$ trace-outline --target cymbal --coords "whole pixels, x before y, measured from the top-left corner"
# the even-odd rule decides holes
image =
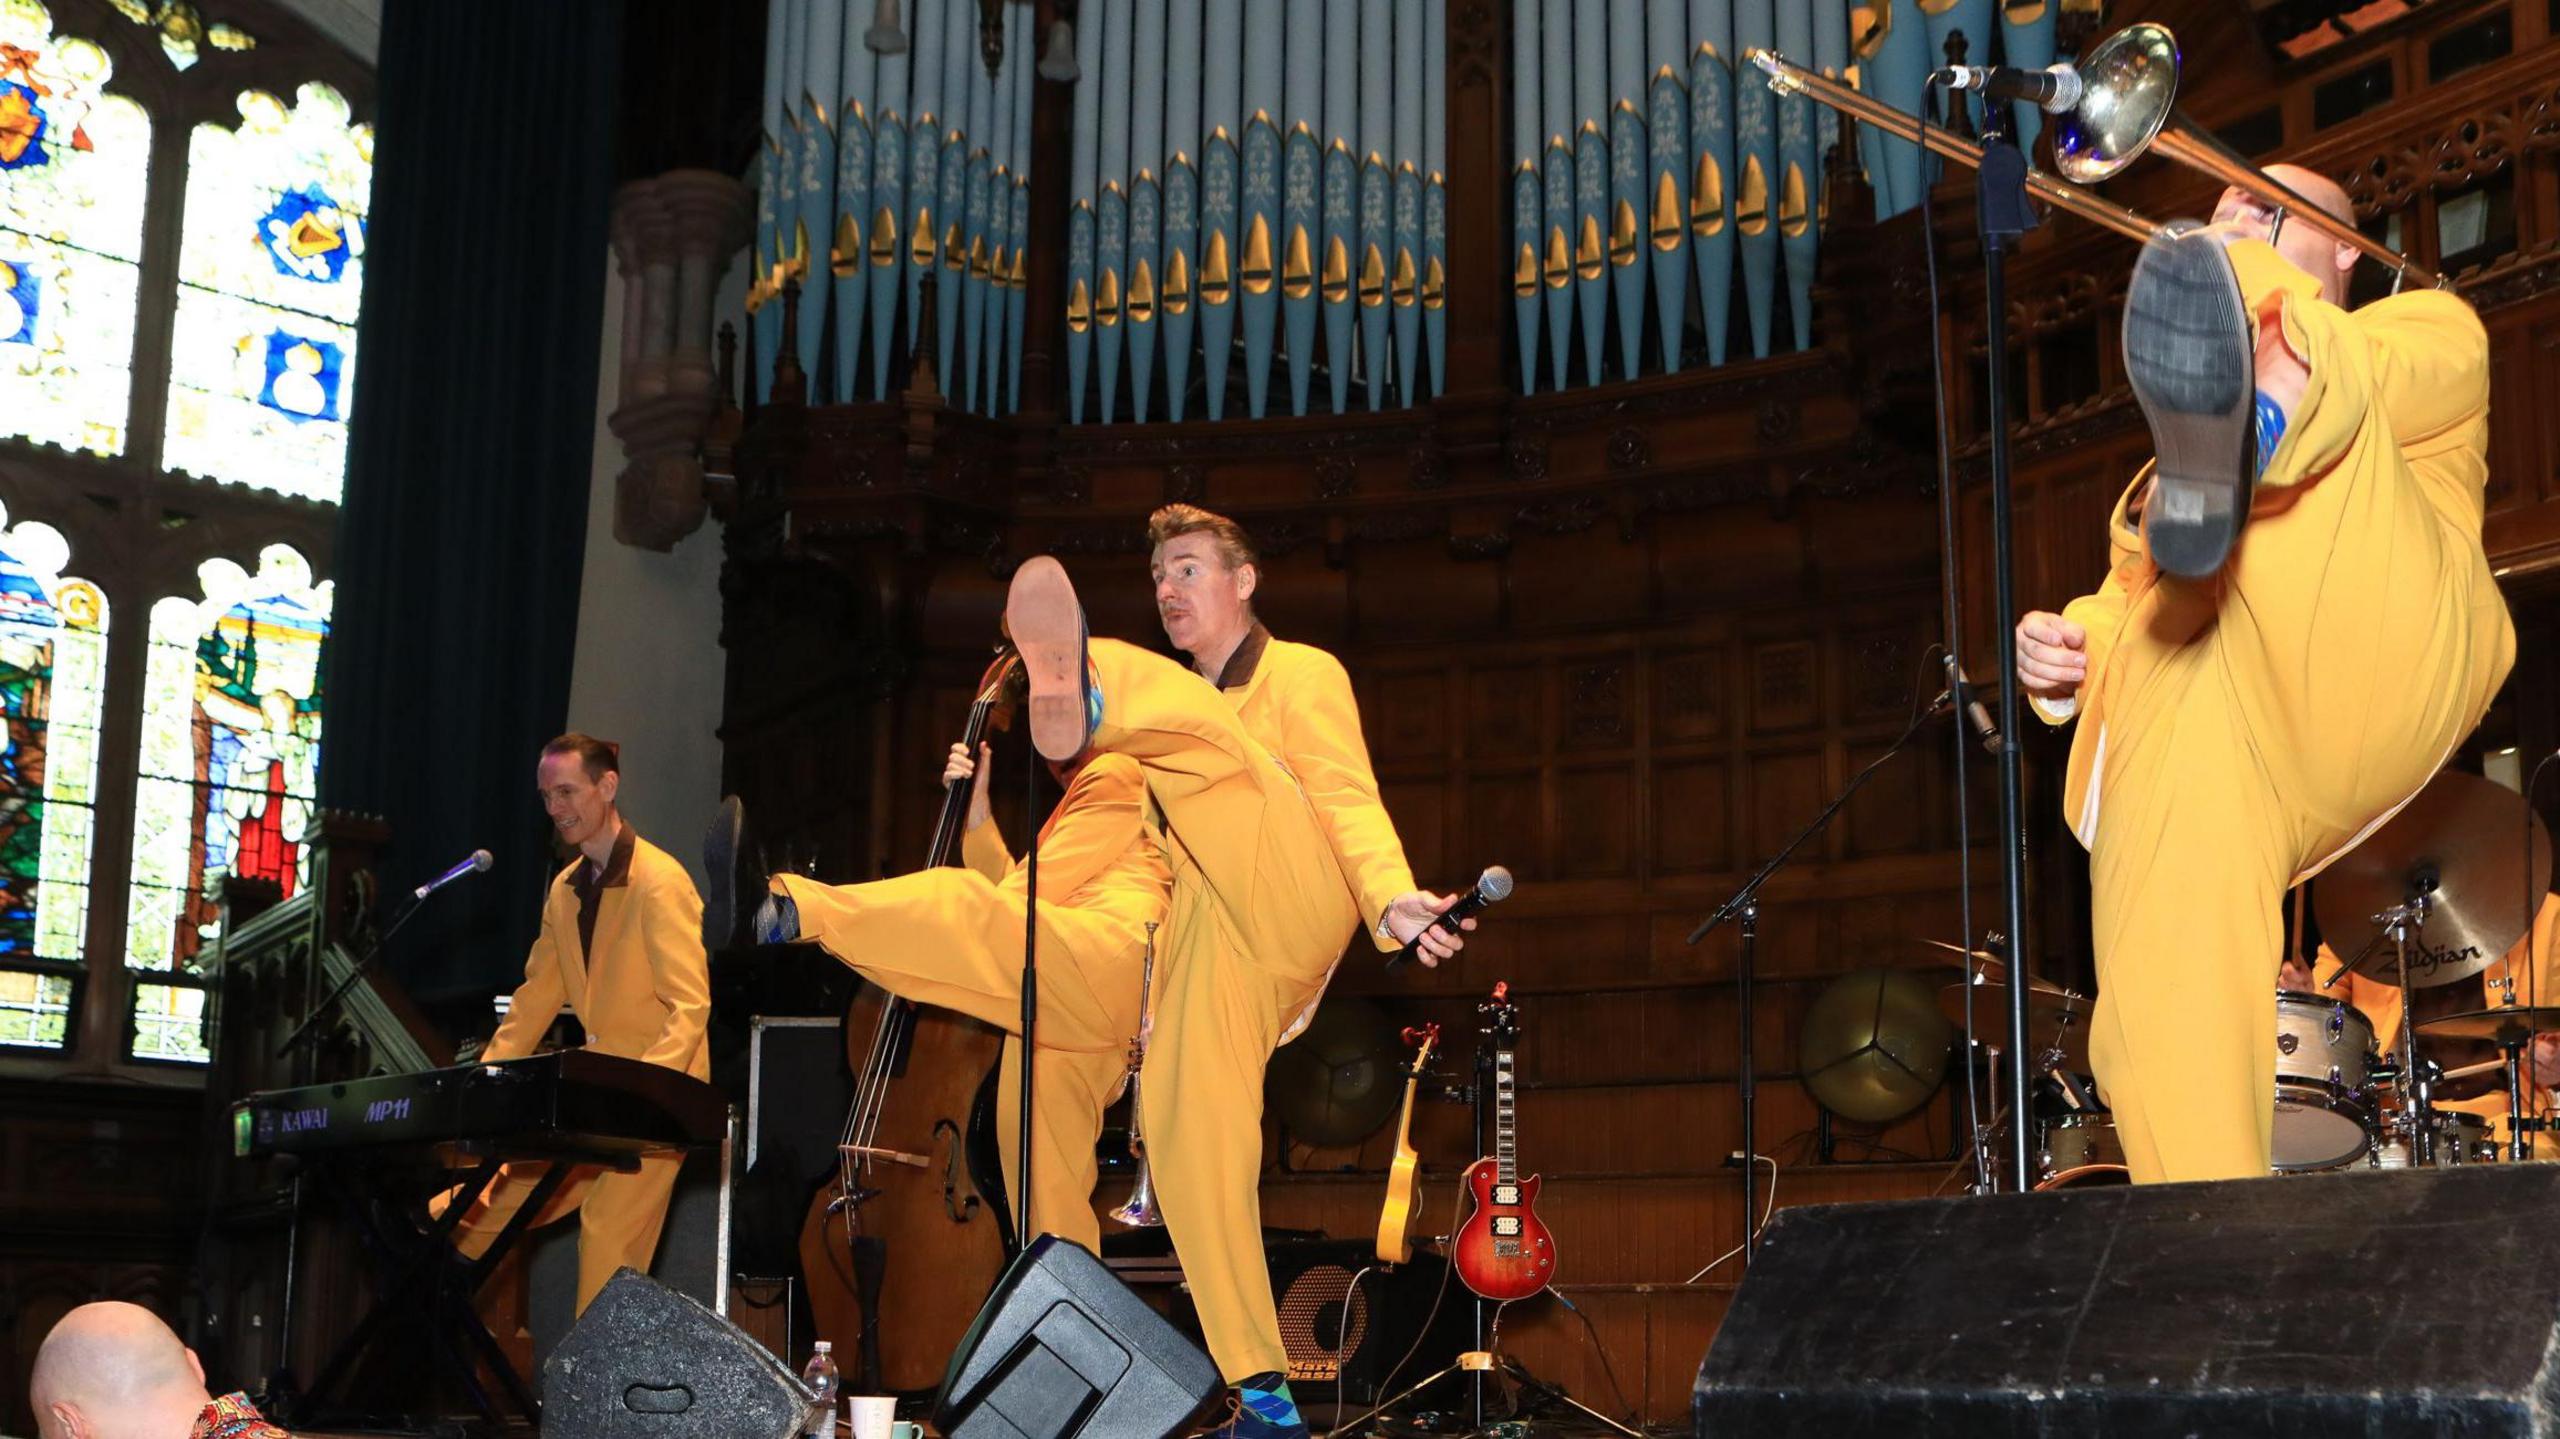
[[[2089,998],[2029,975],[2026,999],[2029,1044],[2039,1049],[2060,1048],[2065,1068],[2086,1072],[2088,1067],[2087,1041]],[[1940,1008],[1955,1024],[1963,1025],[1968,991],[1974,1008],[1976,1038],[2003,1033],[2009,1000],[2006,966],[1996,959],[1982,958],[1975,960],[1971,985],[1961,982],[1946,986],[1939,994]]]
[[[2549,833],[2519,795],[2491,781],[2454,770],[2438,773],[2406,807],[2318,877],[2315,896],[2322,934],[2333,952],[2365,977],[2389,984],[2400,983],[2396,946],[2374,917],[2419,896],[2428,901],[2422,921],[2409,935],[2408,985],[2425,989],[2474,977],[2491,967],[2523,936],[2549,887],[2547,858],[2526,873],[2525,834],[2530,824],[2533,848],[2544,857],[2551,854]]]
[[[2526,1006],[2504,1005],[2486,1009],[2442,1016],[2417,1022],[2416,1028],[2422,1038],[2444,1038],[2477,1040],[2500,1044],[2525,1040],[2537,1032],[2560,1031],[2560,1006]]]

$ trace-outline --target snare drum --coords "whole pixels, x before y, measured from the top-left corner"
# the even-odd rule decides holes
[[[2370,1079],[2376,1059],[2373,1029],[2365,1017],[2344,1001],[2305,992],[2277,992],[2275,1083],[2272,1166],[2279,1173],[2333,1168],[2367,1155],[2374,1116]]]

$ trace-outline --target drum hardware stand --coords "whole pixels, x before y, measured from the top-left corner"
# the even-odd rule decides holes
[[[2434,1126],[2433,1077],[2439,1068],[2429,1061],[2423,1069],[2414,1049],[2413,991],[2409,987],[2408,955],[2411,932],[2422,928],[2432,900],[2423,892],[2411,894],[2404,902],[2372,917],[2394,946],[2395,977],[2402,996],[2398,1046],[2406,1102],[2400,1114],[2407,1126],[2412,1166],[2424,1168],[2434,1164],[2437,1139]]]

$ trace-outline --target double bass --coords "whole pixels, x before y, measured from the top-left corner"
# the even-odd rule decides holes
[[[819,1335],[858,1334],[848,1377],[862,1392],[915,1394],[933,1390],[1015,1245],[995,1144],[994,1104],[1004,1035],[992,1026],[947,1010],[919,1006],[866,982],[849,1005],[841,1028],[855,1082],[832,1182],[821,1185],[804,1220],[799,1250]],[[1008,649],[988,667],[970,710],[962,742],[974,756],[991,721],[1009,705],[1005,691],[1019,664]],[[949,783],[926,867],[951,863],[964,830],[972,780]]]

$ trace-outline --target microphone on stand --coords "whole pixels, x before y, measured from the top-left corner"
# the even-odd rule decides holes
[[[475,850],[472,854],[413,891],[413,900],[422,901],[435,892],[470,874],[488,871],[495,862],[490,851],[483,848]]]
[[[1938,71],[1935,77],[1953,91],[1974,91],[1992,99],[2007,99],[2031,103],[2050,114],[2063,114],[2077,108],[2084,91],[2084,82],[2074,67],[2064,62],[2046,68],[2030,70],[2003,66],[1949,66]]]
[[[1435,927],[1452,934],[1460,932],[1460,922],[1485,908],[1510,896],[1515,885],[1511,871],[1502,866],[1493,864],[1485,869],[1472,889],[1438,916],[1399,951],[1386,960],[1385,971],[1393,974],[1419,958],[1421,934]]]
[[[2003,752],[2005,741],[1982,699],[1978,687],[1950,667],[1950,686],[1933,701],[1933,714],[1960,708],[1967,722],[1980,738],[1985,750],[1996,757]]]

